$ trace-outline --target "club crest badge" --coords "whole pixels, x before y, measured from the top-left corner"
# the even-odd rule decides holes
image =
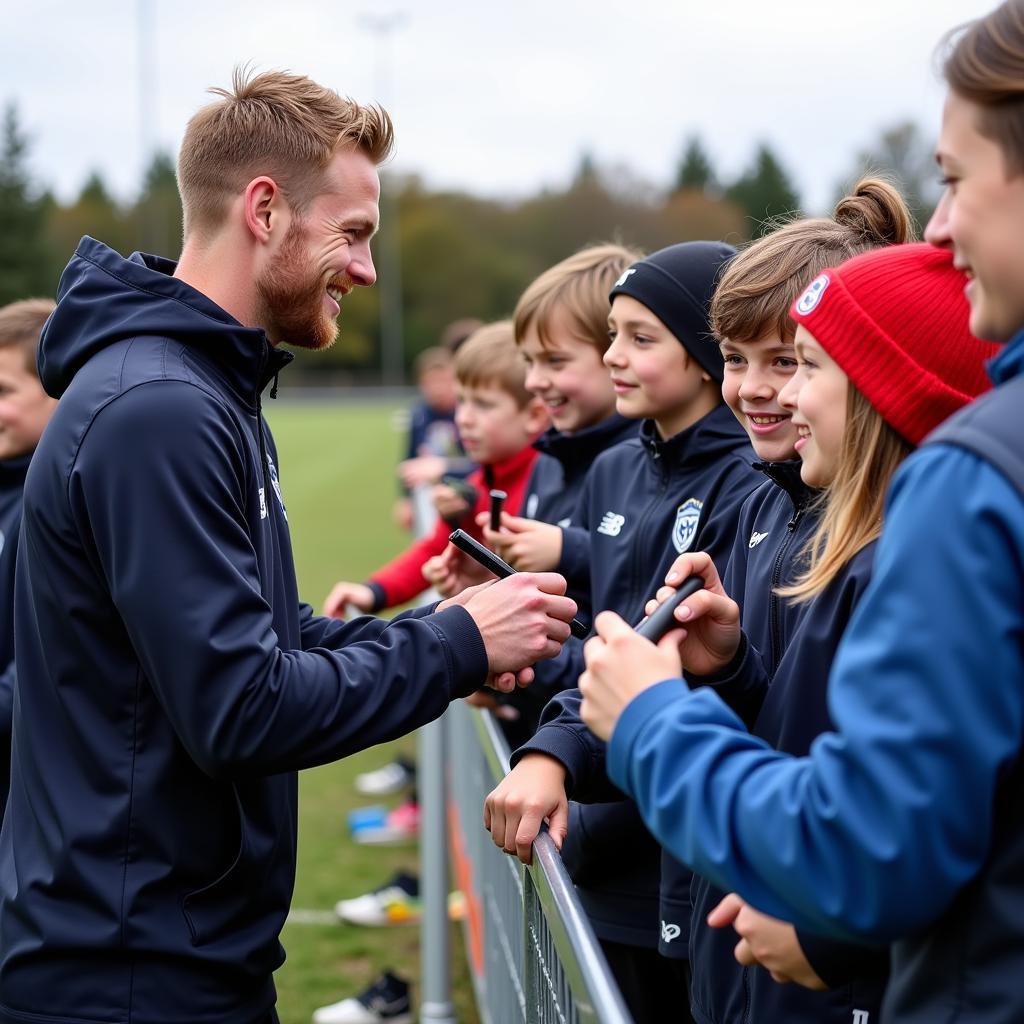
[[[672,542],[678,553],[684,553],[691,547],[697,532],[703,507],[703,501],[691,497],[678,507],[672,533]]]

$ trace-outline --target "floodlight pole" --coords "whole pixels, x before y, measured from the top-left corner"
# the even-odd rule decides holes
[[[381,270],[378,286],[381,337],[380,360],[381,384],[398,386],[404,382],[404,353],[399,217],[395,183],[386,175],[383,180],[380,201],[379,261]],[[374,73],[376,101],[386,106],[393,100],[391,85],[391,40],[393,33],[403,26],[407,19],[405,13],[396,11],[386,14],[360,14],[358,24],[375,36]]]

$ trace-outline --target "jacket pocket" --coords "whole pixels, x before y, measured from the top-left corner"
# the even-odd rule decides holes
[[[247,905],[252,895],[247,889],[247,878],[250,873],[249,852],[244,816],[237,788],[232,786],[238,832],[237,850],[229,866],[216,878],[205,886],[187,893],[181,898],[182,908],[193,946],[207,945],[238,931],[240,918],[246,913]]]

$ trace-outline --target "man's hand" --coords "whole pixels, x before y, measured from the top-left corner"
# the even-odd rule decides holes
[[[700,575],[704,580],[706,587],[685,600],[675,611],[675,618],[684,628],[679,645],[679,653],[683,668],[696,675],[708,675],[726,668],[737,652],[741,638],[739,606],[725,592],[711,557],[704,552],[680,555],[671,567],[666,578],[666,585],[658,590],[655,600],[648,602],[645,611],[648,616],[661,604],[673,596],[676,587],[691,575]]]
[[[794,926],[757,911],[735,894],[731,892],[709,913],[707,920],[710,927],[721,928],[732,925],[741,938],[734,951],[737,961],[746,966],[760,965],[767,969],[775,981],[780,983],[795,982],[809,989],[821,991],[828,988],[808,962],[802,950]]]
[[[495,532],[489,529],[489,513],[483,512],[476,517],[477,525],[483,527],[485,543],[516,569],[527,572],[541,572],[555,570],[561,557],[562,545],[562,531],[560,527],[533,520],[501,513],[501,531]]]
[[[331,618],[345,619],[347,611],[347,606],[351,605],[363,612],[368,613],[373,609],[375,602],[375,596],[372,590],[366,585],[342,581],[336,584],[330,592],[323,606],[322,614]]]
[[[430,485],[438,482],[445,473],[447,468],[447,461],[441,456],[420,456],[401,462],[398,467],[398,474],[404,486],[410,490],[421,485]]]
[[[493,841],[507,853],[516,855],[524,864],[532,863],[532,846],[544,820],[548,821],[549,835],[560,850],[568,828],[568,804],[565,788],[565,768],[559,761],[545,754],[532,753],[526,755],[486,798],[484,808],[484,827],[491,832]]]
[[[570,634],[569,624],[577,609],[575,602],[564,596],[566,584],[562,577],[552,573],[535,574],[519,573],[508,578],[466,590],[467,600],[461,601],[473,618],[482,636],[488,656],[490,671],[496,675],[508,672],[516,673],[540,660],[555,657]]]
[[[451,597],[467,588],[494,578],[488,571],[453,545],[449,544],[441,554],[433,557],[424,564],[422,571],[425,578],[437,591],[443,597]]]
[[[584,655],[587,668],[578,681],[583,699],[580,712],[584,722],[599,738],[609,740],[619,717],[626,706],[640,693],[659,682],[680,676],[682,670],[678,650],[681,633],[674,629],[668,632],[657,645],[636,633],[629,624],[613,612],[606,611],[599,614],[595,620],[596,635],[584,645]]]

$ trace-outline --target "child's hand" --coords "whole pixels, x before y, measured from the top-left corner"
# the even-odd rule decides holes
[[[442,554],[431,558],[422,566],[422,574],[441,596],[446,598],[451,597],[467,588],[494,578],[489,572],[454,546],[449,544]]]
[[[440,517],[451,522],[462,519],[470,510],[468,503],[451,487],[446,484],[437,484],[432,491],[432,501]]]
[[[655,598],[646,605],[645,611],[648,616],[662,603],[670,598],[679,584],[691,575],[703,576],[705,588],[684,601],[675,611],[675,619],[685,628],[679,647],[679,653],[684,669],[696,675],[708,675],[726,668],[737,652],[741,639],[739,606],[726,594],[712,560],[708,554],[700,552],[681,555],[672,565],[666,578],[668,585],[659,589]]]
[[[395,500],[392,511],[392,518],[394,523],[401,529],[406,532],[411,531],[414,523],[414,516],[412,504],[409,498],[401,497]]]
[[[496,718],[505,721],[516,721],[521,717],[518,709],[512,705],[500,703],[495,693],[479,690],[464,698],[466,704],[491,711]]]
[[[524,864],[532,863],[532,845],[540,831],[541,823],[547,818],[549,833],[557,848],[561,849],[568,827],[568,804],[565,788],[565,768],[559,761],[545,754],[532,753],[525,756],[486,798],[484,808],[484,827],[491,832],[493,841],[507,853],[516,855]]]
[[[501,520],[501,531],[496,533],[489,529],[489,513],[483,512],[476,517],[477,524],[483,528],[485,543],[519,571],[538,572],[555,570],[561,557],[562,543],[562,528],[550,524],[502,513]]]
[[[410,490],[418,486],[437,483],[447,470],[447,461],[441,456],[420,456],[401,462],[398,467],[398,474],[404,486]]]
[[[809,989],[821,991],[828,988],[808,962],[802,950],[795,929],[791,924],[771,917],[756,910],[747,904],[736,893],[730,893],[708,915],[707,921],[710,927],[723,928],[731,924],[741,938],[735,949],[735,956],[738,962],[746,966],[761,965],[770,972],[772,978],[779,983],[795,982]]]
[[[597,736],[607,741],[611,736],[615,725],[624,708],[640,693],[661,681],[679,677],[682,672],[678,650],[680,632],[672,629],[656,645],[638,634],[624,620],[614,613],[606,611],[599,614],[595,620],[596,635],[585,643],[584,653],[587,668],[578,681],[583,699],[580,712],[583,720]]]
[[[342,581],[336,584],[329,593],[322,610],[324,616],[341,619],[346,619],[347,606],[351,605],[363,612],[369,613],[373,609],[375,602],[375,596],[372,590],[366,585]]]

